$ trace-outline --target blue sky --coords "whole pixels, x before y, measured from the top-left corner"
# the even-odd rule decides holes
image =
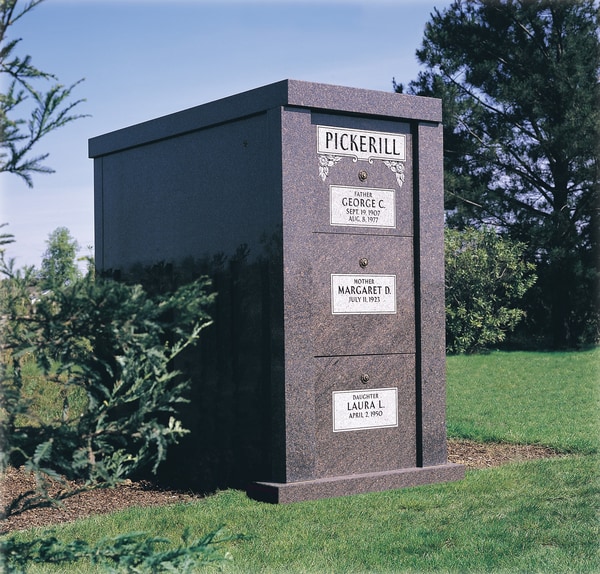
[[[450,5],[450,1],[408,0],[306,0],[291,2],[281,0],[46,0],[9,30],[9,36],[22,38],[18,55],[29,54],[37,68],[55,74],[65,86],[85,78],[73,95],[87,100],[77,108],[79,113],[91,115],[59,130],[42,140],[35,153],[51,153],[46,163],[55,170],[55,174],[34,176],[34,189],[29,189],[14,175],[0,173],[0,222],[10,223],[1,231],[14,233],[17,242],[8,247],[8,256],[15,257],[18,265],[39,265],[49,233],[58,227],[68,227],[81,246],[80,255],[93,254],[93,164],[87,156],[88,138],[287,78],[392,92],[392,81],[406,83],[415,78],[419,70],[414,51],[420,46],[425,25],[435,7],[442,10]]]

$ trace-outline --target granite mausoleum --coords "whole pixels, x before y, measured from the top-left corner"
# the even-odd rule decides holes
[[[251,497],[274,502],[290,502],[460,479],[465,469],[447,462],[445,414],[443,187],[441,104],[440,100],[287,80],[90,139],[89,152],[95,163],[96,263],[100,270],[132,274],[136,268],[157,266],[172,272],[185,264],[211,276],[218,295],[212,314],[215,323],[204,332],[199,346],[180,366],[193,380],[191,401],[182,415],[191,435],[171,452],[162,472],[166,481],[201,490],[230,486],[247,488]]]

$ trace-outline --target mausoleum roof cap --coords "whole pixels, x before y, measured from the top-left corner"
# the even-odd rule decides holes
[[[211,126],[243,118],[282,106],[306,108],[314,110],[402,120],[417,120],[439,123],[442,119],[442,108],[440,99],[332,85],[287,79],[281,81],[207,103],[95,137],[89,140],[89,157],[94,158],[191,132]]]

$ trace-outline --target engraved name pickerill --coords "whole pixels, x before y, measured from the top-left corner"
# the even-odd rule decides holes
[[[395,174],[398,185],[401,189],[405,179],[406,143],[406,138],[404,134],[338,128],[325,126],[317,126],[317,152],[319,159],[319,175],[324,182],[329,174],[329,169],[345,157],[350,157],[354,161],[366,161],[372,164],[374,160],[382,160],[387,167]]]

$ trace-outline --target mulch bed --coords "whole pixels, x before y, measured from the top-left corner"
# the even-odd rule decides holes
[[[90,516],[109,513],[133,506],[141,507],[160,506],[177,503],[198,500],[202,497],[193,493],[158,488],[148,481],[137,482],[127,481],[118,487],[110,489],[100,489],[79,494],[65,500],[60,507],[39,508],[9,517],[0,524],[0,534],[35,527],[43,527],[72,521]],[[471,469],[483,469],[511,462],[558,456],[552,449],[532,445],[482,444],[471,441],[450,439],[448,443],[448,458],[450,462],[462,464]],[[22,469],[10,468],[0,483],[0,503],[4,504],[34,486],[33,477]]]
[[[134,482],[128,480],[114,488],[99,489],[81,493],[66,499],[58,506],[32,509],[12,516],[0,523],[0,534],[35,527],[44,527],[56,524],[73,521],[93,515],[106,514],[134,506],[140,507],[161,506],[183,502],[189,502],[203,498],[192,493],[159,488],[147,481]],[[24,492],[35,487],[33,476],[23,469],[9,468],[5,478],[0,481],[0,502],[4,504]],[[75,483],[70,483],[75,487]]]

